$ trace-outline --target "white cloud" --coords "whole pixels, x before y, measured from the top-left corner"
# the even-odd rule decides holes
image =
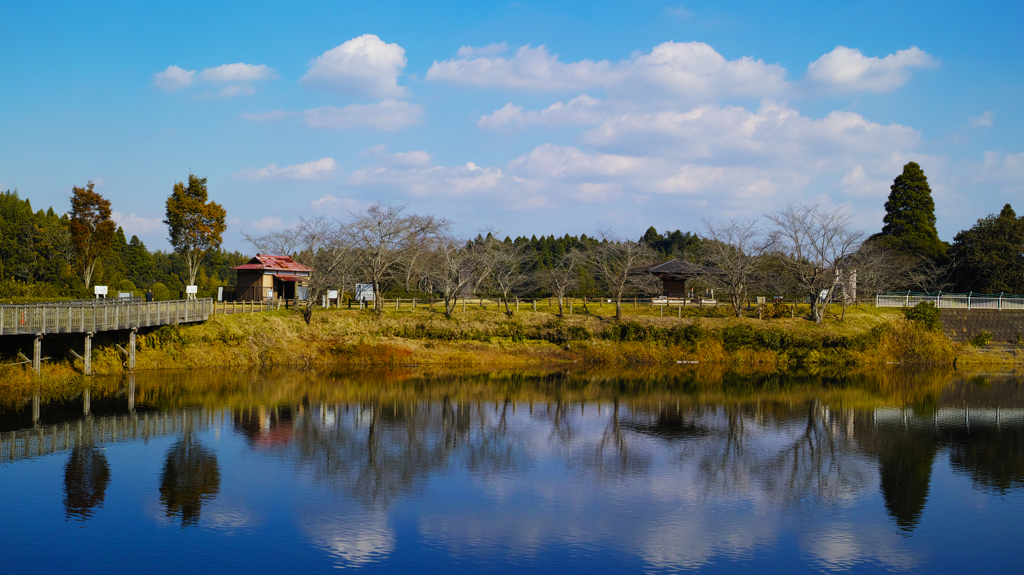
[[[397,76],[406,65],[405,50],[397,44],[387,44],[374,34],[366,34],[350,40],[312,60],[309,64],[309,71],[301,78],[300,83],[313,88],[360,96],[379,98],[398,97],[404,95],[405,88],[397,84]]]
[[[858,198],[886,198],[890,190],[890,182],[880,179],[874,179],[869,176],[861,165],[857,165],[844,175],[838,184],[845,195]]]
[[[167,91],[172,91],[191,86],[196,70],[188,71],[176,65],[170,65],[164,71],[154,74],[153,84],[158,88]]]
[[[502,42],[500,43],[495,43],[480,47],[462,46],[456,53],[456,57],[461,58],[476,57],[507,52],[510,48],[506,42]]]
[[[909,68],[932,68],[938,66],[938,60],[915,46],[905,50],[900,50],[883,58],[864,56],[859,50],[838,45],[834,50],[822,56],[807,67],[806,79],[812,84],[831,91],[854,91],[889,92],[905,84],[909,79]]]
[[[500,129],[509,125],[524,126],[528,125],[557,126],[571,124],[579,125],[594,124],[598,123],[605,115],[598,107],[601,101],[584,94],[565,103],[557,102],[542,111],[530,111],[524,112],[522,107],[516,106],[510,102],[503,107],[489,115],[483,115],[477,123],[480,128],[487,129]]]
[[[240,63],[226,64],[217,67],[203,69],[197,76],[197,80],[215,83],[247,83],[278,79],[278,75],[273,69],[263,65],[256,65]]]
[[[280,217],[274,216],[266,216],[259,220],[252,223],[252,227],[262,231],[268,231],[283,228],[283,221]]]
[[[331,194],[328,194],[316,200],[310,202],[310,206],[319,212],[336,214],[344,211],[357,212],[369,207],[370,202],[346,198],[338,198]]]
[[[991,127],[993,124],[994,113],[990,111],[985,111],[982,115],[978,117],[974,117],[970,118],[970,124],[975,127]]]
[[[976,181],[995,186],[1005,193],[1019,193],[1024,192],[1024,153],[1006,154],[990,151],[986,151],[983,162],[974,169]]]
[[[128,215],[118,212],[112,212],[111,217],[118,225],[124,229],[126,236],[130,238],[133,235],[145,236],[163,228],[165,225],[160,217],[145,217],[139,216],[134,213]]]
[[[200,83],[219,85],[229,84],[221,89],[215,94],[207,94],[218,97],[231,97],[239,95],[251,95],[255,93],[253,82],[276,80],[278,76],[275,70],[264,65],[256,65],[241,63],[233,63],[211,68],[207,68],[198,73],[194,70],[186,70],[175,65],[170,66],[162,72],[154,74],[154,86],[166,91],[174,91]]]
[[[883,125],[868,121],[857,113],[835,111],[820,119],[807,118],[785,104],[765,100],[755,113],[741,107],[709,105],[682,111],[630,114],[611,114],[597,127],[580,136],[583,143],[607,150],[695,160],[760,165],[785,165],[818,171],[825,168],[849,169],[855,159],[885,157],[893,151],[911,148],[919,142],[920,134],[911,128],[897,124]]]
[[[387,131],[395,131],[420,122],[424,107],[417,104],[393,100],[386,100],[376,104],[352,104],[339,108],[328,106],[308,110],[303,113],[305,125],[317,128],[369,128]]]
[[[337,164],[333,158],[327,157],[318,160],[280,168],[275,164],[270,164],[264,168],[256,169],[248,168],[240,170],[231,175],[234,180],[252,181],[263,180],[322,180],[332,178],[337,172]]]
[[[559,90],[583,90],[595,87],[603,87],[616,94],[627,94],[646,98],[655,96],[697,98],[728,96],[745,96],[762,97],[779,94],[786,88],[785,71],[781,66],[746,57],[729,61],[707,44],[700,42],[677,43],[667,42],[654,47],[648,54],[637,54],[614,65],[606,60],[597,62],[586,60],[568,63],[562,62],[542,45],[535,48],[523,46],[511,57],[469,56],[433,63],[427,74],[427,79],[463,85],[544,91]]]

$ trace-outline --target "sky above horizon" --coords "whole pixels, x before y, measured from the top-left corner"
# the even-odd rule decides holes
[[[210,197],[228,210],[226,249],[252,251],[241,235],[288,228],[301,216],[346,217],[378,200],[408,205],[407,210],[449,218],[463,237],[491,228],[504,235],[593,234],[605,229],[636,239],[648,228],[700,232],[703,217],[752,219],[795,202],[848,207],[859,230],[879,231],[890,184],[908,160],[920,163],[933,189],[939,235],[946,241],[1024,192],[1024,115],[1021,111],[1024,4],[1013,2],[846,3],[482,2],[134,3],[18,3],[1,0],[0,190],[15,189],[36,208],[66,211],[72,186],[92,181],[111,203],[118,223],[153,249],[168,249],[163,205],[174,184],[192,173],[208,178]]]

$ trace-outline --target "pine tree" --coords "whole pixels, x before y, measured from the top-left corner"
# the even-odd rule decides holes
[[[927,257],[934,261],[942,261],[946,258],[947,245],[939,239],[936,227],[935,208],[927,178],[919,165],[913,161],[905,165],[902,173],[894,179],[888,199],[885,204],[886,214],[883,220],[884,225],[882,231],[871,238],[881,246],[897,253]]]

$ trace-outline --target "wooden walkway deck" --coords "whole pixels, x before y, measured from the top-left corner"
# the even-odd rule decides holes
[[[139,298],[103,299],[11,305],[0,305],[0,336],[11,335],[36,335],[66,333],[96,333],[104,331],[127,330],[145,327],[205,321],[214,313],[214,301],[210,298],[153,302],[145,302]]]

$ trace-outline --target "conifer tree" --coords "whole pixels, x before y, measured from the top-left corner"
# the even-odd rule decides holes
[[[935,208],[927,178],[919,165],[915,162],[910,162],[905,165],[902,173],[894,179],[888,199],[885,205],[886,212],[882,232],[870,238],[877,241],[880,246],[897,253],[925,257],[935,261],[945,260],[947,245],[939,239],[936,227]]]

